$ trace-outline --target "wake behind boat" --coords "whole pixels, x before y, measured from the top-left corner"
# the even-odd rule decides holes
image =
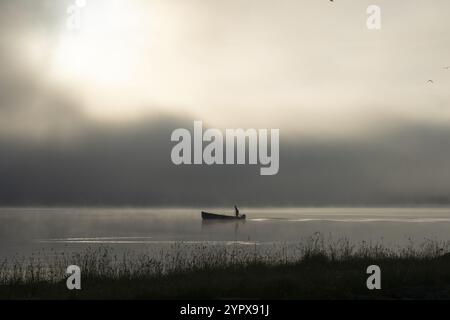
[[[237,216],[232,216],[219,214],[202,211],[201,214],[202,215],[202,219],[207,220],[244,220],[246,219],[246,215],[245,214]]]

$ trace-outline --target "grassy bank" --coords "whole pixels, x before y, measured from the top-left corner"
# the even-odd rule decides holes
[[[419,246],[404,248],[400,250],[389,250],[381,246],[362,244],[354,247],[345,241],[329,244],[320,239],[313,239],[306,243],[299,244],[297,258],[280,255],[268,257],[258,252],[238,252],[239,248],[195,248],[185,255],[186,250],[181,244],[178,251],[169,254],[161,253],[158,259],[144,254],[116,256],[106,247],[49,260],[46,264],[41,260],[4,262],[2,266],[0,292],[0,299],[128,299],[233,298],[308,299],[446,299],[450,298],[450,256],[447,244],[427,242]],[[67,264],[78,264],[82,271],[82,290],[69,291],[66,287],[64,271]],[[373,264],[380,265],[382,290],[369,291],[366,286],[366,267]]]

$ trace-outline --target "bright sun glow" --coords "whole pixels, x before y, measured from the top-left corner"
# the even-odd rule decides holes
[[[77,24],[75,30],[66,29],[61,34],[56,48],[53,53],[52,66],[53,79],[60,83],[76,86],[86,97],[96,99],[91,103],[87,101],[90,106],[88,112],[99,113],[103,116],[122,116],[124,107],[126,106],[128,115],[130,105],[138,105],[140,101],[133,101],[129,99],[136,96],[132,91],[140,75],[140,66],[145,63],[142,53],[148,45],[149,38],[143,37],[142,27],[147,30],[146,20],[141,15],[142,10],[135,2],[119,0],[113,1],[104,1],[88,2],[84,5],[74,6],[68,9],[68,23],[73,19]]]

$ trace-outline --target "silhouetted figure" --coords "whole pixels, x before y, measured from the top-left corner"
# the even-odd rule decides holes
[[[234,205],[235,213],[236,217],[239,217],[239,210],[236,205]]]

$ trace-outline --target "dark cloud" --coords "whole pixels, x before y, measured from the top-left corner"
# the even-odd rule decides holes
[[[360,139],[356,142],[296,142],[293,137],[281,137],[280,172],[275,176],[259,176],[259,166],[174,166],[169,156],[173,144],[170,140],[171,131],[178,127],[192,128],[192,121],[161,116],[156,119],[118,128],[86,125],[82,135],[70,143],[50,141],[37,145],[31,142],[2,141],[0,147],[0,204],[7,205],[227,205],[235,202],[246,205],[398,204],[430,202],[446,202],[450,185],[450,175],[447,170],[450,153],[444,146],[450,144],[450,132],[447,128],[405,127],[370,138]]]
[[[192,128],[193,118],[165,115],[118,126],[100,124],[89,119],[81,112],[82,108],[71,96],[46,86],[40,77],[26,69],[13,45],[16,36],[33,28],[48,28],[50,33],[53,25],[61,23],[68,1],[19,1],[0,1],[0,205],[192,205],[199,206],[240,204],[245,205],[328,205],[450,203],[450,173],[448,169],[450,137],[450,129],[432,123],[422,124],[396,120],[391,124],[383,123],[380,132],[357,137],[334,139],[329,135],[317,140],[293,134],[285,135],[281,126],[280,170],[277,176],[259,176],[259,166],[176,166],[171,163],[170,154],[173,144],[169,138],[175,128]]]

